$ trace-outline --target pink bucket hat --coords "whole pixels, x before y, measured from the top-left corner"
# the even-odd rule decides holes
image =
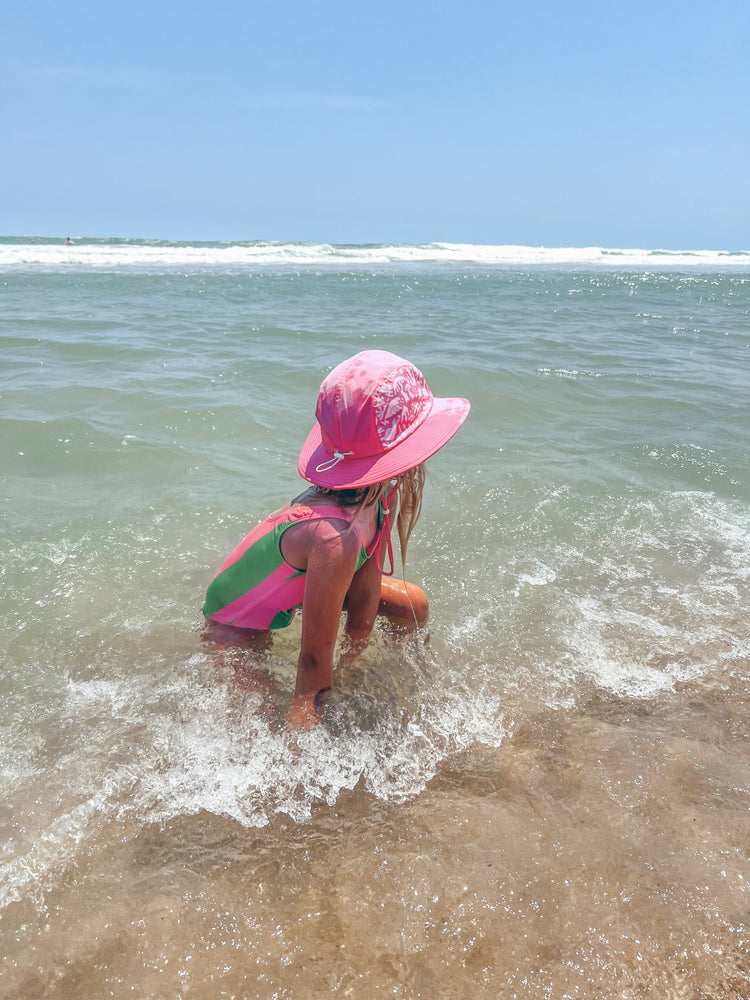
[[[464,398],[434,398],[419,369],[406,360],[386,351],[366,350],[341,363],[326,377],[321,386],[316,407],[317,422],[308,436],[299,456],[298,469],[303,478],[317,485],[330,488],[362,487],[384,481],[420,464],[440,449],[456,433],[469,412],[470,402]]]

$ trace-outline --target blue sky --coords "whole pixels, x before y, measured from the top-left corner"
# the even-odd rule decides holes
[[[270,239],[333,242],[430,242],[750,250],[750,1],[546,2],[382,0],[370,5],[334,0],[255,0],[87,2],[5,3],[0,19],[1,232],[6,235],[125,236],[218,240]]]

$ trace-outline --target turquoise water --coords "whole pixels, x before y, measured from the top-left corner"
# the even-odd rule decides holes
[[[0,907],[15,944],[8,954],[12,993],[89,995],[217,996],[265,984],[258,995],[308,996],[296,960],[318,950],[321,991],[413,997],[435,980],[458,995],[593,996],[641,995],[639,983],[739,997],[748,987],[745,945],[747,758],[743,724],[748,674],[750,254],[436,246],[422,247],[182,244],[18,239],[0,240],[1,458],[4,515]],[[259,518],[299,491],[296,455],[311,425],[318,384],[334,364],[366,346],[392,350],[419,364],[436,394],[466,395],[473,411],[458,437],[430,462],[424,513],[410,545],[406,571],[431,597],[430,638],[398,644],[380,633],[359,666],[338,678],[325,723],[313,733],[294,736],[283,729],[299,638],[296,624],[256,660],[217,663],[199,639],[199,613],[206,584],[228,551]],[[402,934],[372,943],[372,914]],[[521,939],[530,914],[542,914],[551,930]],[[614,830],[623,831],[603,868],[595,852]],[[538,864],[549,874],[544,893],[535,879]]]

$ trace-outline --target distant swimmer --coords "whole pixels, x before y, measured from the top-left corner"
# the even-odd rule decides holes
[[[75,241],[72,241],[70,237],[67,237],[66,240],[66,245],[70,246],[75,245],[74,242]]]

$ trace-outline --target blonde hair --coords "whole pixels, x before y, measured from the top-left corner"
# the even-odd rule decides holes
[[[335,489],[316,486],[316,494],[335,500],[341,506],[367,506],[376,503],[379,499],[393,490],[393,496],[390,503],[392,516],[397,502],[397,512],[395,523],[399,539],[402,566],[404,566],[409,539],[421,513],[423,491],[425,479],[425,466],[421,464],[400,474],[395,480],[395,484],[390,480],[360,488]],[[391,523],[395,520],[391,515]]]
[[[405,564],[406,552],[410,536],[421,514],[423,490],[425,479],[425,466],[421,464],[404,472],[396,479],[396,495],[398,499],[398,511],[396,523],[400,546],[402,566]]]

